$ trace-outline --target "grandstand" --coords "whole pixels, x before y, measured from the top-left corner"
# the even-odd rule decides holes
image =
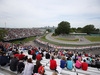
[[[42,35],[44,33],[37,28],[7,28],[4,30],[7,30],[7,33],[4,38],[5,41],[13,40],[18,39],[29,37],[34,36]]]
[[[71,55],[73,54],[73,56],[72,55],[71,57],[72,62],[73,60],[74,53],[78,54],[77,53],[77,52],[72,51],[68,51],[57,49],[59,50],[55,49],[52,49],[48,50],[44,47],[43,47],[39,49],[31,46],[30,45],[28,46],[19,45],[15,44],[7,43],[2,43],[1,41],[0,46],[1,49],[1,45],[5,48],[6,46],[6,52],[7,50],[6,54],[7,53],[11,52],[11,50],[15,51],[15,53],[17,48],[19,52],[19,54],[22,50],[25,56],[28,56],[28,58],[32,58],[32,54],[31,56],[28,52],[28,50],[32,50],[31,51],[35,49],[39,51],[41,54],[42,50],[44,52],[48,52],[52,51],[54,54],[56,50],[57,52],[58,50],[58,54],[57,54],[59,57],[59,52],[62,52],[63,54],[63,52],[67,54],[67,55],[71,53]],[[73,64],[74,68],[71,70],[66,69],[68,68],[61,69],[60,67],[60,63],[61,59],[57,58],[55,58],[55,59],[57,63],[57,65],[58,75],[99,75],[100,74],[100,70],[96,67],[93,67],[89,66],[87,70],[88,71],[83,71],[85,70],[75,68],[75,63]],[[53,75],[51,74],[55,71],[53,71],[49,68],[50,64],[50,59],[46,59],[45,56],[45,54],[42,58],[42,60],[40,61],[43,66],[45,66],[45,74],[48,75]],[[17,74],[17,71],[11,71],[8,65],[4,65],[6,66],[0,66],[0,70],[2,70],[11,74],[12,75],[23,75],[21,74]],[[92,56],[92,59],[95,60],[98,58],[100,59],[100,55],[95,55],[97,54],[93,55],[95,54],[86,53],[85,57],[84,54],[82,52],[78,52],[78,53],[82,53],[82,59],[91,58],[90,56]],[[36,64],[36,60],[34,60],[32,61],[34,65]],[[1,72],[0,74],[3,75],[5,75]],[[68,58],[68,56],[65,57]],[[23,62],[26,63],[26,61]],[[33,47],[34,49],[32,49]]]
[[[100,70],[96,69],[98,68],[88,67],[88,70],[86,71],[81,70],[83,69],[76,69],[75,67],[71,70],[65,69],[67,68],[61,69],[60,66],[60,60],[62,59],[54,59],[56,60],[58,69],[60,69],[60,72],[59,70],[58,75],[99,75],[100,74]],[[49,65],[50,67],[50,61],[49,63],[50,59],[47,59],[44,57],[43,56],[41,62],[44,67],[45,65],[45,74],[48,75],[53,75],[51,74],[55,71],[50,70]],[[9,72],[14,75],[21,75],[16,73],[18,72],[14,72],[9,69],[9,66],[4,66],[6,67],[1,67],[2,70],[6,70],[6,72]],[[24,53],[26,56],[27,54],[29,58],[32,58],[32,55],[29,55],[27,51],[24,51]],[[35,65],[36,61],[37,60],[33,60],[33,64]],[[74,63],[74,65],[75,65],[75,64]]]

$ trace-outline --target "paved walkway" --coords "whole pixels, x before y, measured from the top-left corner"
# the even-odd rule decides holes
[[[46,40],[47,39],[51,41],[60,43],[65,44],[75,44],[80,45],[81,43],[81,45],[85,44],[89,44],[100,43],[100,42],[92,42],[86,39],[82,36],[76,36],[81,40],[79,41],[63,41],[55,39],[52,37],[50,36],[54,33],[50,33],[46,36]]]

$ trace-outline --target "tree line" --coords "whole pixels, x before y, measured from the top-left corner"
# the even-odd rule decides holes
[[[99,28],[95,28],[95,26],[91,24],[87,25],[86,24],[83,28],[81,27],[76,28],[72,27],[71,29],[70,23],[66,21],[63,21],[59,23],[57,28],[55,29],[55,33],[56,35],[63,34],[68,34],[73,32],[77,33],[81,33],[94,34],[98,34],[100,30]]]

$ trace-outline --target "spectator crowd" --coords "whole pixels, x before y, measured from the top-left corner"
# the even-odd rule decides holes
[[[47,59],[50,59],[49,63],[46,64],[50,64],[49,69],[55,71],[51,74],[54,75],[58,75],[56,74],[60,71],[57,70],[57,61],[54,59],[59,59],[60,61],[60,66],[58,66],[62,69],[67,68],[68,70],[72,70],[74,68],[79,69],[83,69],[81,70],[87,71],[88,67],[93,67],[99,69],[100,69],[100,55],[92,54],[87,53],[82,51],[83,52],[71,51],[61,50],[55,49],[51,49],[47,50],[49,49],[39,47],[39,48],[34,47],[30,46],[25,46],[18,44],[6,43],[0,42],[0,66],[10,66],[10,70],[13,71],[17,71],[18,74],[27,75],[45,75],[45,71],[46,71],[44,67],[41,63],[41,59],[42,61],[44,56],[46,60]],[[25,51],[29,54],[27,55],[24,54]],[[28,55],[31,55],[32,57],[33,58],[29,58]],[[36,63],[33,63],[33,61],[36,61]]]
[[[43,34],[44,33],[39,30],[40,29],[34,28],[6,28],[7,32],[7,34],[5,36],[4,40],[7,41],[15,39],[23,38],[28,37],[39,35]]]

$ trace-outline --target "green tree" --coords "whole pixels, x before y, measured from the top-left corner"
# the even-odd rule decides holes
[[[91,32],[94,34],[98,34],[100,30],[97,28],[96,30],[96,27],[94,31]]]
[[[81,33],[82,32],[82,28],[80,27],[78,27],[77,30],[78,33]]]
[[[87,25],[83,27],[82,32],[89,34],[93,32],[94,30],[95,32],[95,28],[94,25]]]
[[[70,23],[66,21],[63,21],[59,23],[57,29],[55,29],[55,33],[58,34],[69,34],[70,30]]]
[[[4,29],[0,29],[0,41],[4,39],[4,37],[7,32],[8,31]]]
[[[96,32],[99,33],[100,29],[96,28],[98,29],[95,29]]]
[[[55,29],[55,34],[57,34],[57,35],[61,33],[57,30],[59,29]]]
[[[77,32],[76,29],[77,28],[70,28],[70,32]]]

